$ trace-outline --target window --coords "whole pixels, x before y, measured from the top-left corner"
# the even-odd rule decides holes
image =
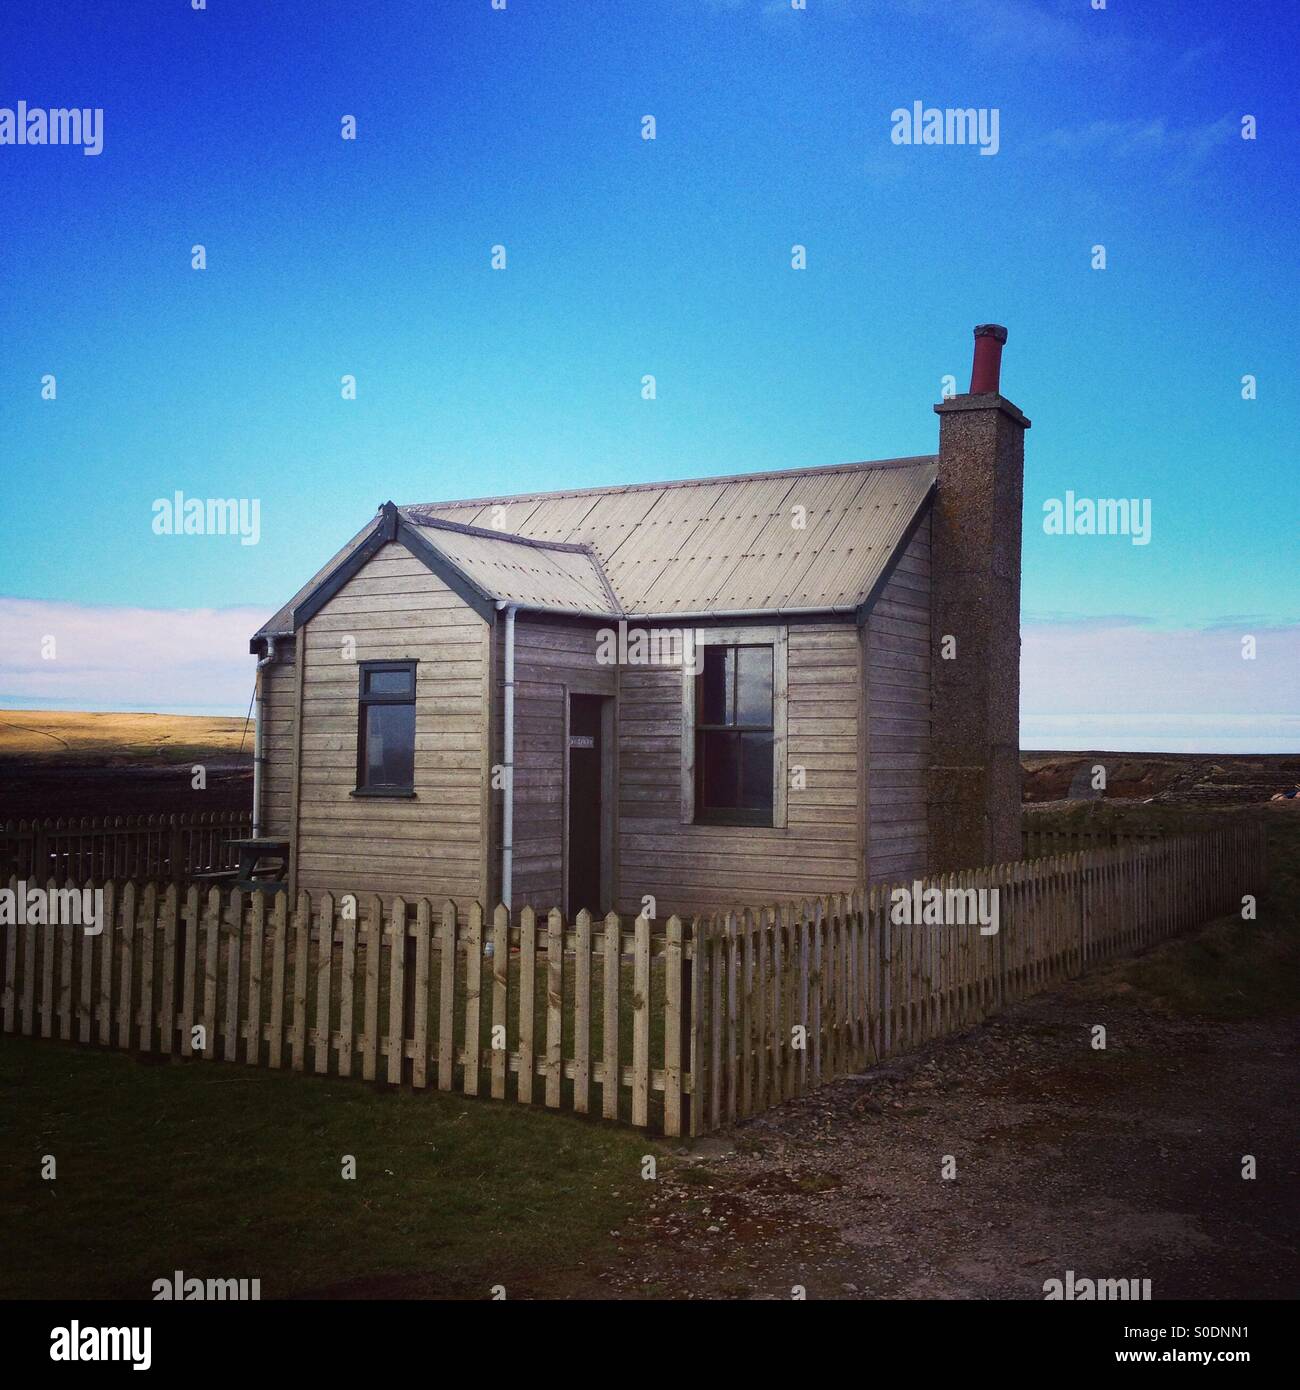
[[[696,680],[695,745],[695,821],[711,824],[774,825],[774,648],[770,645],[710,644],[703,648],[703,667]]]
[[[415,661],[361,662],[359,695],[357,795],[413,796],[415,737]]]

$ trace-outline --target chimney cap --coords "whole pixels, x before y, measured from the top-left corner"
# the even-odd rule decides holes
[[[1008,330],[1003,325],[989,323],[977,325],[974,330],[974,336],[978,338],[984,336],[991,336],[1000,344],[1006,344],[1008,337]]]

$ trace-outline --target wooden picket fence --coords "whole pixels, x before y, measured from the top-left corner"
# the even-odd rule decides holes
[[[1026,860],[1093,849],[1115,847],[1162,839],[1173,833],[1195,833],[1215,826],[1215,818],[1182,812],[1174,825],[1146,826],[1123,820],[1107,823],[1090,823],[1062,826],[1047,818],[1041,819],[1031,811],[1025,811],[1022,817],[1022,858]]]
[[[227,842],[252,834],[251,814],[247,812],[231,811],[66,819],[10,820],[0,825],[0,875],[14,874],[27,879],[106,883],[110,879],[181,880],[191,875],[237,867],[237,854]]]
[[[1242,894],[1261,891],[1265,873],[1263,826],[1253,821],[1202,834],[996,866],[921,880],[920,889],[997,891],[998,932],[984,935],[973,915],[965,926],[896,921],[892,889],[666,923],[561,917],[416,901],[300,893],[292,906],[283,895],[128,882],[104,885],[103,931],[94,936],[71,926],[4,925],[4,1032],[426,1087],[590,1113],[675,1135],[705,1133],[984,1018],[988,1013],[1109,959],[1241,907]]]

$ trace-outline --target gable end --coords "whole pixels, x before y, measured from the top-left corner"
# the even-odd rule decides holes
[[[322,609],[386,544],[396,541],[423,564],[486,621],[491,622],[495,611],[494,599],[484,593],[422,537],[400,514],[394,503],[388,501],[381,510],[380,523],[368,538],[320,582],[292,611],[295,631]]]

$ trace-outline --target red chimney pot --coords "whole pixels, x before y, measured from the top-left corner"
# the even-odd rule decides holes
[[[980,324],[974,329],[975,343],[970,390],[970,394],[1000,394],[1000,368],[1002,348],[1008,337],[1007,328],[997,324]]]

